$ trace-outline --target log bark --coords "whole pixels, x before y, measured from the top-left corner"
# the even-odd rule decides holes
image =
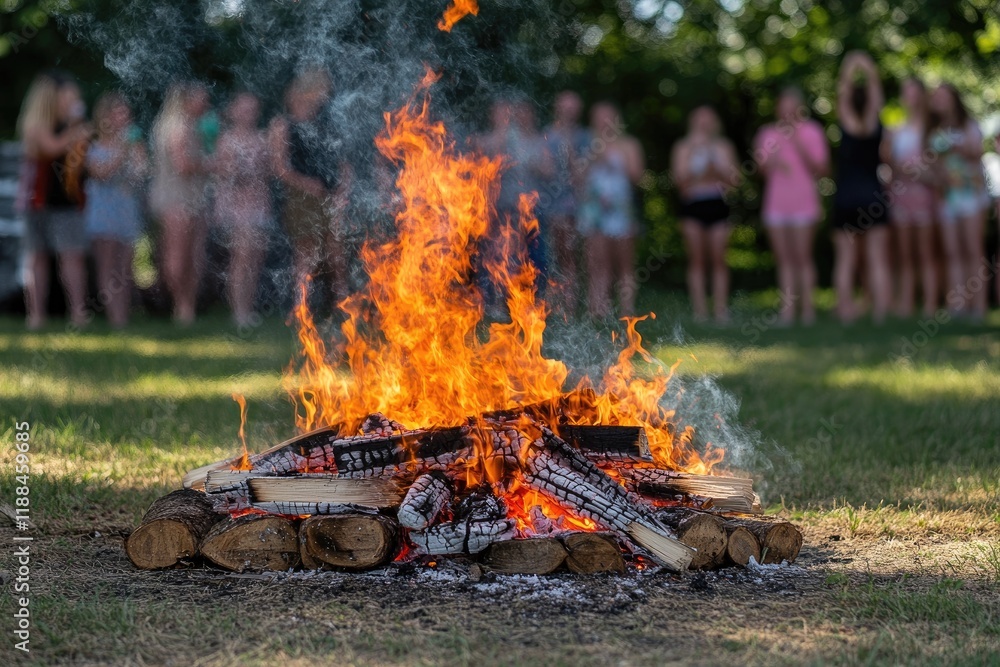
[[[561,538],[567,550],[566,565],[570,571],[579,574],[592,574],[608,572],[625,573],[625,562],[618,543],[612,536],[598,533],[575,533]]]
[[[803,540],[801,531],[790,523],[782,521],[765,521],[749,519],[732,519],[726,523],[734,527],[742,527],[750,531],[756,538],[760,546],[760,556],[756,560],[765,564],[776,564],[786,560],[790,563],[794,561],[800,551]]]
[[[760,547],[756,536],[745,527],[728,525],[726,527],[728,538],[723,564],[733,564],[746,567],[751,557],[760,562]]]
[[[220,567],[237,572],[266,570],[283,571],[297,566],[300,561],[298,534],[293,522],[278,516],[250,514],[234,519],[227,519],[216,524],[201,542],[200,549],[203,556]]]
[[[354,514],[333,516],[313,516],[302,522],[299,531],[299,543],[303,565],[310,569],[331,567],[358,570],[373,568],[391,561],[399,549],[397,521],[382,515]]]
[[[484,552],[484,563],[492,570],[508,574],[548,574],[558,569],[567,558],[567,550],[559,540],[554,538],[532,538],[530,539],[515,539],[494,543]]]
[[[222,517],[214,509],[213,502],[202,492],[186,489],[173,492],[155,501],[146,512],[139,527],[131,533],[125,543],[126,554],[134,565],[142,569],[155,569],[175,566],[180,560],[197,555],[199,542]]]
[[[723,558],[728,540],[725,523],[720,517],[711,514],[678,508],[662,511],[656,515],[659,520],[674,530],[679,540],[696,551],[689,567],[693,570],[706,568],[719,564]]]

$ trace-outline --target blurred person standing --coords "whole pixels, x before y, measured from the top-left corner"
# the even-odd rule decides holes
[[[208,200],[206,176],[207,170],[203,145],[197,129],[197,119],[204,113],[203,98],[194,84],[180,83],[171,86],[153,128],[153,175],[150,193],[150,205],[162,228],[162,263],[165,281],[173,302],[173,319],[178,325],[187,326],[195,321],[197,293],[203,268],[207,227],[206,223]]]
[[[504,230],[514,232],[513,238],[524,243],[526,254],[538,273],[537,285],[540,291],[544,289],[547,270],[544,244],[546,219],[542,208],[534,207],[539,229],[529,231],[526,237],[519,237],[520,202],[523,195],[538,193],[545,181],[552,174],[552,163],[545,139],[538,131],[536,117],[530,101],[522,99],[515,100],[501,99],[494,102],[491,112],[491,127],[489,132],[475,139],[477,148],[488,155],[503,158],[503,168],[500,179],[500,190],[496,203],[496,219],[491,222],[483,252],[485,262],[500,261]],[[500,300],[507,297],[499,294],[486,272],[480,271],[480,286],[484,293],[487,308],[496,316],[501,308]]]
[[[344,227],[353,173],[348,162],[338,155],[338,138],[324,112],[332,92],[332,82],[327,70],[319,68],[310,68],[299,73],[290,84],[285,96],[285,113],[272,119],[269,129],[269,148],[274,172],[285,191],[283,223],[292,243],[294,276],[299,285],[322,268],[328,272],[333,299],[339,303],[349,295],[349,255]]]
[[[582,164],[589,152],[590,132],[579,124],[584,105],[578,93],[567,90],[559,93],[555,98],[553,123],[545,129],[544,135],[552,162],[552,176],[548,179],[540,193],[540,206],[548,223],[550,234],[550,260],[549,303],[555,311],[565,318],[575,315],[579,296],[577,288],[578,274],[578,236],[576,228],[577,194],[579,190]]]
[[[978,125],[968,112],[957,89],[949,84],[943,84],[933,91],[930,101],[931,114],[928,135],[929,147],[938,157],[935,163],[937,179],[941,186],[938,218],[947,275],[946,305],[954,315],[965,315],[978,321],[985,317],[989,291],[981,284],[977,289],[974,284],[985,282],[978,274],[986,259],[985,242],[985,224],[989,203],[982,163],[983,137]]]
[[[721,134],[721,122],[715,110],[708,106],[701,106],[692,111],[689,117],[688,134],[677,143],[672,151],[671,170],[680,195],[679,217],[688,257],[687,283],[695,319],[703,322],[708,316],[706,297],[706,269],[710,267],[714,316],[718,324],[728,323],[729,270],[726,261],[726,252],[731,232],[730,207],[724,198],[735,185],[731,176],[739,173],[734,145]]]
[[[252,325],[259,274],[267,249],[272,218],[270,181],[272,173],[267,134],[259,127],[260,105],[258,98],[249,92],[240,92],[231,100],[225,115],[228,123],[219,136],[213,161],[215,176],[215,221],[221,231],[230,256],[226,279],[228,296],[235,323],[239,328]]]
[[[111,328],[120,329],[127,325],[133,289],[133,265],[134,247],[142,229],[141,190],[148,167],[148,157],[140,132],[132,123],[132,112],[121,93],[109,92],[99,97],[94,110],[94,120],[97,127],[97,137],[88,150],[86,164],[89,177],[86,186],[85,220],[87,232],[91,240],[96,265],[99,301],[104,305]]]
[[[883,145],[883,154],[892,172],[890,219],[896,237],[897,245],[899,292],[896,312],[901,317],[909,317],[913,315],[915,296],[915,274],[919,273],[923,316],[928,318],[934,314],[938,303],[938,284],[934,222],[935,194],[929,181],[934,178],[924,155],[928,125],[928,103],[926,89],[922,81],[913,76],[904,80],[901,87],[900,101],[906,113],[905,123],[889,132]]]
[[[754,139],[754,156],[762,172],[765,182],[761,212],[763,223],[768,232],[777,265],[778,285],[781,297],[780,322],[787,326],[795,322],[796,304],[800,304],[801,322],[811,325],[815,320],[813,294],[816,284],[816,270],[813,252],[815,229],[822,216],[822,211],[817,181],[829,172],[829,150],[821,124],[808,117],[801,90],[795,87],[787,87],[781,91],[776,102],[776,122],[762,127]]]
[[[87,242],[82,211],[84,195],[82,178],[87,145],[92,128],[85,120],[86,110],[76,83],[70,75],[59,71],[51,71],[37,76],[27,93],[17,123],[17,133],[22,142],[24,155],[19,186],[17,208],[25,215],[26,227],[24,246],[26,258],[25,295],[28,329],[37,330],[45,324],[49,289],[50,253],[58,254],[60,277],[65,291],[70,320],[74,326],[83,327],[88,320],[85,308]]]
[[[645,156],[639,141],[626,133],[620,111],[612,102],[599,102],[591,110],[592,147],[591,158],[585,173],[578,219],[578,229],[583,237],[586,250],[588,278],[588,310],[592,318],[605,319],[612,315],[612,289],[617,288],[620,316],[634,316],[637,287],[634,271],[635,242],[640,230],[635,210],[635,188],[645,170]]]
[[[838,84],[837,113],[842,136],[837,158],[836,191],[832,219],[835,256],[833,282],[837,296],[837,314],[842,323],[851,323],[858,315],[854,291],[861,252],[864,257],[868,286],[872,299],[872,318],[877,323],[884,321],[891,303],[892,290],[889,266],[889,204],[878,175],[883,134],[880,115],[884,102],[884,94],[877,66],[867,53],[853,50],[847,54],[842,62]]]

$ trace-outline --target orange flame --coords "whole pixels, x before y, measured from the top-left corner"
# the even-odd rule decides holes
[[[324,343],[306,303],[304,283],[294,312],[302,354],[301,363],[287,371],[284,384],[296,404],[296,426],[303,431],[331,425],[343,435],[356,434],[364,417],[377,411],[409,428],[457,425],[484,412],[549,401],[565,396],[568,369],[562,361],[546,358],[541,351],[548,309],[536,294],[537,271],[527,257],[527,240],[538,231],[534,195],[522,196],[516,219],[498,219],[495,203],[504,160],[458,151],[441,122],[430,119],[428,90],[437,77],[429,72],[405,107],[385,115],[386,129],[375,141],[380,152],[399,168],[396,183],[403,205],[396,217],[397,238],[382,244],[365,243],[360,256],[369,280],[365,289],[338,304],[346,316],[338,342]],[[694,447],[690,428],[676,432],[673,412],[662,406],[675,367],[665,370],[644,347],[636,327],[645,317],[627,319],[625,345],[598,387],[586,378],[575,389],[588,391],[572,420],[579,423],[645,426],[656,466],[706,474],[721,458],[721,449],[702,457]],[[520,530],[529,531],[533,513],[575,529],[594,529],[594,522],[572,515],[515,480],[501,491]],[[505,295],[510,321],[492,323],[483,331],[483,300],[472,278],[475,267],[482,267]],[[493,469],[484,453],[465,470],[465,482],[471,486],[484,480],[498,485],[504,471]]]
[[[459,20],[470,14],[474,16],[478,15],[479,8],[476,0],[452,0],[445,11],[437,26],[442,31],[449,32]]]
[[[245,427],[247,419],[247,406],[245,398],[242,394],[232,393],[232,399],[240,406],[240,425],[238,434],[242,447],[242,454],[239,462],[234,468],[238,470],[250,470],[249,454],[246,442],[245,433]]]

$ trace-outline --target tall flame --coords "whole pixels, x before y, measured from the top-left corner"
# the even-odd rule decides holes
[[[251,468],[249,460],[249,455],[245,435],[245,427],[247,419],[247,406],[245,398],[242,394],[232,393],[232,399],[239,405],[240,411],[240,425],[238,433],[242,448],[242,454],[239,462],[235,467],[239,470],[248,470]]]
[[[459,20],[470,14],[474,16],[478,15],[479,8],[476,0],[453,0],[447,7],[437,26],[442,31],[449,32]]]
[[[296,423],[302,431],[333,425],[344,435],[356,434],[364,417],[378,411],[410,428],[457,424],[484,412],[563,397],[568,370],[564,363],[541,354],[547,306],[536,295],[537,272],[526,256],[526,241],[539,230],[533,211],[535,195],[522,195],[517,220],[498,219],[495,205],[504,160],[458,151],[443,124],[430,118],[428,89],[437,79],[429,71],[411,100],[399,110],[385,114],[386,129],[375,141],[380,152],[399,168],[396,183],[403,205],[396,218],[398,237],[383,244],[365,243],[360,256],[369,280],[365,289],[339,304],[347,319],[341,326],[342,339],[327,348],[306,304],[304,284],[295,312],[303,359],[285,375],[285,386],[297,404]],[[721,457],[719,449],[702,458],[693,446],[691,429],[675,432],[672,413],[661,406],[674,369],[663,369],[643,346],[635,326],[645,318],[627,319],[626,345],[597,388],[585,378],[576,389],[591,389],[595,401],[576,417],[578,422],[645,426],[657,466],[706,473]],[[477,263],[506,296],[510,321],[493,323],[482,332],[483,300],[472,279]],[[641,375],[634,365],[635,356],[647,362]]]

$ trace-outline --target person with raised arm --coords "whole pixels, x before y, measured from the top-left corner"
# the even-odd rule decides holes
[[[884,102],[884,95],[878,69],[870,55],[860,50],[847,53],[842,63],[838,83],[837,111],[841,135],[837,158],[836,191],[832,218],[835,258],[833,281],[837,297],[837,314],[842,323],[852,322],[859,315],[854,293],[860,257],[863,252],[872,304],[872,319],[880,324],[888,314],[892,293],[889,265],[889,204],[878,175],[883,135],[880,115]]]
[[[785,87],[776,100],[776,122],[762,127],[754,140],[754,155],[765,180],[761,217],[769,236],[777,267],[780,302],[779,322],[785,325],[794,324],[797,306],[803,324],[812,324],[815,319],[813,293],[816,283],[816,269],[813,254],[813,244],[816,226],[822,217],[818,180],[829,173],[829,151],[825,135],[819,123],[809,118],[801,90],[795,87]]]
[[[701,321],[708,318],[706,298],[706,269],[710,267],[714,316],[718,324],[728,323],[729,270],[725,260],[731,230],[730,207],[725,198],[735,184],[731,176],[738,173],[736,154],[732,143],[721,134],[721,123],[716,112],[710,106],[701,106],[690,113],[688,134],[677,143],[672,151],[671,168],[680,196],[679,217],[688,257],[687,283],[695,319]]]

